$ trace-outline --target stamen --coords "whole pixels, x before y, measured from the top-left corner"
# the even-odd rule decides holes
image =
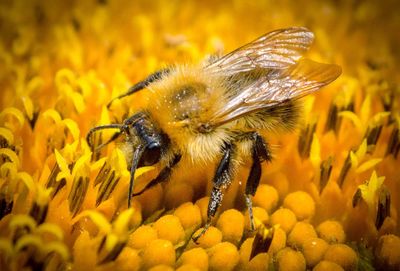
[[[50,195],[52,199],[53,198],[54,198],[59,191],[66,185],[66,180],[67,179],[63,178],[58,181],[56,179],[57,176],[60,171],[61,171],[58,165],[59,164],[55,164],[48,179],[48,181],[46,185],[46,188],[53,188]]]
[[[339,113],[342,111],[354,111],[354,104],[351,100],[347,105],[343,106],[338,106],[338,102],[334,102],[331,104],[329,109],[325,127],[325,132],[330,132],[328,131],[332,130],[337,134],[340,128],[342,122],[342,118],[339,117]]]
[[[386,218],[390,216],[390,211],[391,201],[390,192],[386,186],[382,186],[382,187],[379,192],[378,210],[377,211],[375,226],[379,230],[383,224]]]
[[[74,179],[71,191],[68,197],[69,203],[69,208],[72,215],[73,216],[75,216],[78,212],[83,202],[88,188],[89,182],[89,177],[84,177],[80,176],[78,179]]]
[[[111,170],[111,166],[106,162],[104,162],[104,163],[98,174],[95,179],[94,183],[94,187],[95,186],[100,183],[101,183],[106,179],[109,174]]]
[[[13,203],[14,203],[12,199],[7,199],[7,196],[2,193],[0,195],[0,219],[1,219],[8,214],[11,213],[13,207]]]
[[[397,127],[396,125],[393,129],[389,139],[386,151],[386,156],[392,154],[396,160],[400,150],[400,133],[398,125]]]
[[[37,224],[41,224],[44,222],[47,215],[48,208],[48,204],[46,204],[42,205],[35,201],[32,206],[31,211],[30,209],[29,215],[34,218],[37,223]]]
[[[368,152],[371,153],[372,153],[381,133],[383,125],[384,124],[380,124],[372,127],[370,126],[367,131],[364,137],[365,138],[367,139],[367,146],[369,147]],[[370,147],[371,146],[373,147]]]
[[[352,201],[352,207],[355,208],[359,203],[362,198],[362,192],[360,188],[358,188],[353,196]]]
[[[260,225],[254,239],[251,252],[250,255],[249,261],[256,256],[261,253],[267,253],[269,249],[273,239],[274,233],[274,227],[269,230],[267,230],[263,224],[260,224]]]
[[[105,236],[102,240],[102,241],[98,249],[98,253],[99,257],[101,260],[99,260],[98,265],[101,265],[111,261],[114,261],[119,255],[126,244],[126,242],[117,241],[115,245],[112,247],[111,251],[107,252],[105,243],[106,243],[107,236]],[[104,256],[102,258],[102,255],[106,255]]]
[[[100,186],[97,194],[96,205],[97,206],[102,202],[108,199],[113,191],[118,182],[120,178],[117,176],[116,175],[115,171],[113,170],[101,184]]]
[[[328,113],[328,114],[325,127],[325,132],[327,132],[331,130],[337,131],[338,126],[339,122],[341,119],[338,118],[338,114],[339,110],[337,106],[337,105],[332,103],[330,106]]]
[[[309,157],[313,135],[316,129],[316,124],[318,124],[314,121],[311,123],[307,124],[305,128],[301,130],[299,139],[298,144],[298,151],[301,157],[304,159]]]
[[[350,150],[343,165],[339,176],[338,181],[337,181],[339,186],[342,187],[344,181],[351,167],[351,161],[350,152],[351,152]]]
[[[329,157],[328,159],[321,162],[320,169],[320,185],[319,183],[320,189],[320,194],[328,182],[329,179],[331,174],[332,170],[333,157]]]

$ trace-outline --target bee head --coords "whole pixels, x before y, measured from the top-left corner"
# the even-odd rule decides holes
[[[128,200],[128,208],[130,205],[130,201],[132,196],[133,190],[134,174],[137,168],[143,166],[151,166],[159,162],[169,145],[169,140],[167,136],[153,123],[148,115],[144,112],[140,112],[128,118],[121,124],[111,124],[94,127],[88,133],[86,138],[89,146],[95,151],[97,151],[109,143],[115,140],[122,134],[126,134],[126,140],[133,144],[129,144],[133,147],[133,156],[130,168],[130,182]],[[105,129],[120,129],[109,140],[95,148],[93,147],[92,134],[97,131]]]
[[[123,131],[127,136],[127,140],[131,142],[137,142],[134,145],[136,149],[141,149],[142,151],[138,160],[138,166],[150,166],[155,164],[159,162],[163,153],[167,147],[169,143],[168,137],[157,128],[156,126],[145,113],[139,113],[131,118],[127,119],[124,123]],[[130,119],[134,119],[134,122],[130,121]]]

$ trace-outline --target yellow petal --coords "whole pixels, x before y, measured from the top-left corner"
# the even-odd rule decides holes
[[[20,251],[24,249],[25,247],[33,245],[34,246],[39,249],[43,247],[43,243],[40,237],[31,234],[27,234],[25,235],[24,235],[20,238],[18,240],[16,244],[15,245],[15,251]]]
[[[35,183],[31,175],[25,172],[18,172],[17,174],[17,178],[23,182],[29,191],[35,191],[36,189]]]
[[[44,80],[39,76],[35,76],[29,81],[27,85],[26,92],[28,95],[36,91],[36,90],[41,88],[44,84]]]
[[[114,231],[117,235],[126,234],[128,230],[129,223],[131,219],[134,212],[134,209],[132,208],[128,208],[130,209],[125,210],[118,216],[113,224],[113,229]]]
[[[61,171],[63,172],[58,173],[56,179],[57,183],[58,182],[63,179],[68,180],[72,179],[71,178],[71,174],[69,172]]]
[[[91,164],[91,170],[96,170],[101,169],[101,166],[102,168],[105,162],[106,159],[107,161],[107,157],[104,157],[92,163]]]
[[[144,166],[146,167],[141,167],[136,170],[135,173],[134,179],[136,179],[142,175],[147,172],[155,169],[155,167],[153,166]]]
[[[10,159],[16,166],[18,169],[20,165],[20,163],[19,159],[16,153],[12,150],[8,148],[1,148],[0,151],[0,156],[3,155]]]
[[[355,155],[353,151],[350,151],[350,156],[352,168],[357,168],[358,164],[358,159],[356,155]]]
[[[62,150],[63,156],[66,161],[72,162],[74,161],[76,156],[78,152],[78,146],[80,141],[79,140],[75,140],[72,144],[65,144],[64,148]]]
[[[61,242],[58,242],[54,241],[56,242],[51,242],[44,244],[42,250],[45,255],[47,255],[54,252],[60,255],[64,261],[67,261],[69,258],[69,251],[65,244]]]
[[[50,109],[46,110],[43,114],[43,117],[47,118],[51,118],[56,124],[59,124],[61,121],[62,120],[60,115],[56,110],[52,109]]]
[[[124,171],[127,171],[127,166],[125,157],[123,153],[119,148],[114,148],[116,149],[113,149],[109,162],[112,168],[114,168],[117,172],[118,173],[122,175]]]
[[[86,153],[86,154],[80,157],[76,162],[72,171],[72,176],[78,176],[76,175],[85,176],[89,176],[90,166],[91,153]]]
[[[28,227],[30,230],[31,232],[36,226],[36,222],[31,216],[27,215],[14,215],[11,219],[9,226],[10,229],[13,230],[18,227]]]
[[[367,143],[367,139],[364,139],[363,141],[357,150],[355,154],[357,157],[359,161],[364,157],[367,152],[368,148]]]
[[[71,133],[72,137],[73,135],[73,140],[75,141],[79,140],[80,132],[79,128],[76,122],[71,119],[65,119],[62,121]]]
[[[369,118],[371,110],[371,99],[370,95],[367,95],[364,100],[361,106],[360,112],[360,116],[361,122],[365,124]]]
[[[100,120],[99,124],[109,124],[110,122],[108,111],[106,106],[103,106],[102,109],[101,113]]]
[[[21,97],[24,108],[27,115],[30,120],[34,119],[33,118],[34,108],[32,100],[27,96],[22,96],[24,97]]]
[[[14,179],[17,173],[17,168],[15,164],[16,163],[8,162],[4,162],[0,167],[0,176],[4,177],[8,176],[8,178],[13,179]]]
[[[320,153],[320,144],[317,136],[316,133],[314,133],[313,138],[311,145],[310,152],[310,160],[314,167],[314,168],[319,169],[321,160]]]
[[[349,120],[352,122],[359,132],[362,132],[363,130],[363,126],[360,119],[354,112],[348,111],[341,111],[340,113],[339,111],[339,116],[340,116]]]
[[[369,169],[374,167],[384,159],[378,158],[374,158],[376,159],[371,159],[363,163],[356,169],[356,173],[361,173],[367,171]]]
[[[389,112],[380,112],[376,114],[372,117],[371,122],[372,122],[374,126],[382,125],[385,119],[389,116],[390,116],[391,113]]]
[[[7,142],[8,145],[12,145],[14,142],[14,137],[12,132],[8,129],[4,127],[0,127],[0,136],[4,138]]]
[[[14,107],[10,107],[3,109],[0,113],[0,122],[5,120],[2,119],[6,117],[5,116],[9,115],[13,116],[17,119],[20,126],[21,128],[23,125],[25,120],[24,117],[23,113],[18,109]]]
[[[9,257],[13,255],[14,253],[13,246],[10,240],[9,239],[1,238],[0,239],[0,251],[1,251],[3,255],[5,255]]]
[[[78,114],[79,113],[83,112],[85,108],[85,103],[83,97],[80,93],[76,92],[71,92],[70,94],[69,92],[69,96],[72,100],[76,110],[77,110]]]
[[[35,232],[40,233],[38,234],[49,233],[54,236],[55,236],[57,240],[63,240],[64,234],[64,233],[58,225],[50,223],[42,223],[36,228]]]
[[[376,201],[375,200],[377,196],[377,192],[383,184],[385,178],[384,176],[378,177],[375,171],[373,171],[369,180],[364,184],[359,186],[361,193],[362,198],[365,200],[371,210],[374,210],[375,203]]]
[[[104,233],[108,233],[111,232],[111,225],[105,217],[104,215],[96,211],[92,210],[85,210],[75,217],[72,222],[74,224],[82,218],[85,217],[89,217],[98,227],[100,231]]]
[[[69,69],[63,68],[65,69],[61,69],[56,73],[55,80],[56,85],[59,89],[62,85],[66,84],[70,84],[76,80],[75,74]]]
[[[58,165],[62,172],[67,173],[71,172],[70,171],[67,163],[63,156],[56,150],[58,149],[55,149],[55,157]]]
[[[52,190],[52,188],[46,188],[39,185],[37,187],[36,201],[39,205],[43,206],[47,205],[50,199],[50,195]]]
[[[119,239],[117,235],[115,234],[111,233],[109,234],[108,234],[106,238],[105,247],[107,251],[111,251],[115,246],[118,243]]]

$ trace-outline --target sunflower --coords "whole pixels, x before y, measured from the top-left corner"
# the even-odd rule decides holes
[[[400,270],[400,234],[398,212],[400,205],[400,83],[400,77],[396,66],[400,59],[399,17],[397,1],[244,1],[129,1],[125,0],[67,1],[14,0],[0,2],[0,266],[2,270],[288,270]],[[201,231],[206,221],[210,177],[196,171],[152,188],[132,200],[131,207],[127,209],[127,192],[130,176],[124,154],[115,143],[93,154],[85,139],[90,127],[121,121],[146,103],[146,91],[113,102],[108,108],[109,102],[152,72],[173,63],[199,62],[207,56],[228,52],[268,31],[295,25],[305,26],[315,33],[315,42],[308,56],[318,61],[341,65],[344,74],[320,92],[304,98],[304,110],[300,127],[296,133],[267,136],[274,146],[274,160],[264,166],[261,183],[254,198],[254,213],[257,230],[252,231],[241,191],[245,174],[240,173],[225,197],[223,205],[213,224],[195,244],[190,238]],[[135,174],[136,185],[142,187],[158,173],[153,167],[142,167]],[[105,130],[94,139],[99,144],[112,135]],[[210,165],[207,172],[213,172],[215,165]]]

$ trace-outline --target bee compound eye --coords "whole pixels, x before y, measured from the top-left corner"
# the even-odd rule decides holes
[[[161,156],[161,149],[160,145],[156,143],[152,143],[147,147],[142,156],[139,165],[142,166],[150,166],[155,164],[160,160]]]

